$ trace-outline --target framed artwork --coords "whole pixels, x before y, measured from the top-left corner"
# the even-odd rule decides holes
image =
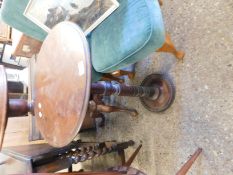
[[[1,20],[0,21],[0,42],[3,43],[11,43],[11,30],[10,26],[9,26],[6,24]]]
[[[71,21],[79,25],[86,35],[92,31],[96,27],[115,10],[119,7],[119,3],[115,0],[30,0],[25,10],[24,15],[33,22],[39,26],[43,29],[48,32],[57,24],[63,21]]]

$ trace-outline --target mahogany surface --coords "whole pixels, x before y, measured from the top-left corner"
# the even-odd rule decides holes
[[[87,111],[88,103],[90,95],[91,73],[91,64],[88,43],[85,36],[81,30],[77,25],[70,22],[62,22],[52,29],[43,44],[37,59],[37,64],[35,74],[35,101],[34,105],[35,109],[35,115],[38,127],[46,141],[51,145],[55,147],[62,147],[69,144],[77,134],[80,129]]]
[[[6,117],[7,113],[7,82],[5,70],[3,66],[1,64],[0,67],[0,150],[1,150],[3,142],[4,135],[7,121],[7,115]]]

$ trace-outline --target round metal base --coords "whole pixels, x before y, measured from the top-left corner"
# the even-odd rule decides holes
[[[149,98],[145,97],[140,98],[141,101],[144,107],[150,111],[155,112],[162,112],[168,109],[172,104],[175,98],[175,88],[172,81],[165,75],[161,74],[152,74],[148,76],[147,76],[142,83],[141,86],[150,87],[159,87],[160,93],[158,98],[154,100]]]

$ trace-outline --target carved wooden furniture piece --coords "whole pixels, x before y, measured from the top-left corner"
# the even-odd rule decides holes
[[[93,94],[106,95],[115,95],[124,96],[141,97],[146,105],[153,111],[163,111],[169,107],[174,97],[174,90],[169,80],[160,75],[156,76],[150,76],[142,83],[146,86],[129,86],[121,84],[111,84],[110,82],[96,83],[91,83],[91,64],[88,44],[85,36],[78,26],[76,24],[69,22],[62,22],[52,29],[52,30],[44,41],[38,56],[37,66],[38,68],[35,74],[35,86],[36,92],[35,97],[35,114],[39,129],[46,140],[53,146],[63,146],[67,144],[75,137],[79,130],[87,110],[90,92]],[[49,48],[52,48],[56,50],[53,53]]]
[[[92,174],[99,175],[147,175],[141,171],[134,168],[130,167],[142,146],[143,145],[139,145],[137,149],[135,151],[130,157],[126,163],[123,159],[122,164],[122,165],[110,168],[106,171],[100,172],[82,172],[84,171],[76,172],[72,172],[72,168],[69,169],[69,173],[60,173],[58,174],[69,175],[94,175]],[[117,144],[117,143],[114,144],[110,142],[105,142],[105,144],[100,145],[96,145],[99,147],[103,147],[106,149],[102,149],[102,153],[106,154],[106,150],[108,154],[109,151],[119,151],[117,152],[124,151],[129,146],[130,146],[134,143],[131,141],[127,142],[125,142]],[[53,170],[58,170],[56,169],[46,168],[48,167],[52,167],[54,166],[49,165],[45,165],[45,167],[43,172],[42,167],[38,168],[34,167],[32,172],[36,172],[42,175],[46,172],[53,172]],[[65,156],[68,155],[65,159],[69,159],[70,158],[73,160],[76,155],[74,155],[81,151],[80,150],[84,151],[83,147],[82,149],[78,148],[77,151],[68,151],[68,153],[64,153]],[[66,168],[72,165],[72,161],[68,161],[68,165],[67,163],[62,166],[60,163],[61,162],[64,161],[62,158],[61,159],[57,166],[55,166],[55,167]],[[86,152],[88,151],[90,156],[91,150],[93,149],[92,147],[90,151],[90,146],[86,148]],[[34,163],[34,161],[30,161],[32,162],[29,162],[30,166],[36,165],[40,163]],[[47,164],[50,161],[53,154],[49,155],[49,160],[47,160]],[[41,158],[46,157],[44,156],[40,156]],[[42,160],[35,160],[40,162]],[[70,154],[72,153],[69,152],[76,152],[74,153]],[[71,154],[71,158],[69,155]],[[58,160],[53,161],[55,162]],[[112,144],[112,146],[109,145]],[[84,156],[87,157],[89,156]],[[44,173],[39,173],[42,172]]]
[[[62,148],[54,148],[46,144],[29,145],[4,148],[2,152],[6,155],[10,157],[10,160],[6,161],[5,165],[7,170],[6,174],[10,173],[11,174],[19,173],[19,171],[26,173],[51,173],[59,171],[68,168],[70,173],[72,170],[72,164],[76,164],[82,162],[93,159],[100,156],[114,152],[118,152],[123,151],[130,146],[134,145],[134,142],[132,141],[118,143],[114,141],[100,142],[86,142],[76,141],[71,143],[67,146]],[[20,163],[24,165],[25,168],[17,170],[17,164],[15,163]],[[15,166],[15,170],[10,168],[8,170],[7,166]],[[8,165],[7,162],[11,163]]]
[[[39,130],[46,141],[51,145],[55,147],[63,147],[70,143],[79,131],[86,115],[89,104],[90,93],[100,95],[115,95],[122,96],[139,97],[145,107],[154,112],[160,112],[169,108],[173,101],[175,92],[171,81],[161,74],[154,74],[150,75],[143,81],[142,86],[129,86],[122,84],[114,84],[107,82],[91,83],[91,64],[88,44],[85,35],[76,24],[69,22],[63,22],[54,27],[44,42],[38,55],[37,68],[35,72],[35,96],[34,103],[21,100],[16,101],[11,99],[7,100],[7,88],[2,88],[1,94],[4,98],[3,104],[8,104],[2,112],[2,121],[6,121],[6,110],[9,115],[16,116],[35,111],[35,115]],[[1,79],[5,79],[3,67],[0,67],[1,71]],[[7,82],[3,81],[1,86],[4,87]]]

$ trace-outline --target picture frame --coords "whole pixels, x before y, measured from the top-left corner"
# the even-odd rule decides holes
[[[86,36],[95,28],[105,19],[119,7],[119,4],[117,0],[30,0],[24,12],[25,16],[44,30],[48,32],[57,24],[63,21],[71,21],[79,25],[79,26],[84,32]]]

